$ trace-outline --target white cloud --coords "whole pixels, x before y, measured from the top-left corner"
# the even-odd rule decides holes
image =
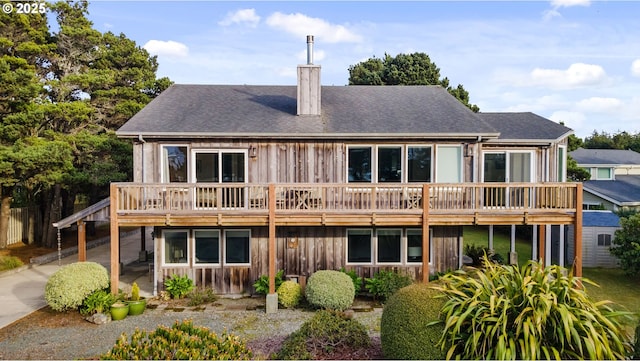
[[[313,18],[300,13],[290,14],[285,14],[276,12],[267,18],[266,23],[273,28],[277,28],[301,38],[307,35],[313,35],[324,42],[331,43],[337,43],[346,42],[350,43],[362,41],[362,37],[348,29],[345,26],[332,24],[320,18]]]
[[[581,111],[590,112],[597,112],[602,113],[613,112],[619,110],[623,106],[623,102],[619,99],[615,98],[591,97],[591,98],[580,100],[576,105],[577,109]]]
[[[574,63],[569,66],[567,70],[535,68],[530,74],[530,79],[533,85],[543,86],[558,89],[569,89],[601,84],[607,80],[607,76],[605,71],[602,67],[598,65],[579,63]]]
[[[560,17],[561,15],[558,9],[561,8],[566,8],[576,6],[590,6],[591,0],[551,0],[550,3],[552,7],[551,9],[545,11],[543,17],[546,21],[550,20],[555,17]]]
[[[633,61],[631,67],[631,72],[633,76],[640,77],[640,59],[637,59]]]
[[[188,56],[189,51],[188,47],[184,44],[178,42],[172,41],[150,40],[142,47],[145,49],[152,55],[160,55],[172,57],[184,57]]]
[[[224,19],[219,22],[218,24],[223,26],[227,26],[235,24],[245,24],[251,27],[256,27],[260,20],[260,16],[256,15],[255,9],[243,9],[233,12],[228,12]]]
[[[567,111],[554,111],[548,118],[556,122],[560,123],[562,122],[566,126],[576,131],[576,133],[583,129],[586,118],[584,114],[579,112]]]
[[[589,6],[591,1],[589,0],[551,0],[551,3],[552,7],[557,8],[555,9],[562,7],[583,6]]]

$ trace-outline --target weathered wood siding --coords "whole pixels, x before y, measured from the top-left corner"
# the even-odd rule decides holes
[[[421,265],[346,265],[346,227],[278,227],[276,241],[277,248],[276,270],[284,270],[284,274],[307,277],[319,270],[338,270],[343,267],[349,270],[355,270],[360,277],[371,277],[381,269],[408,273],[415,279],[422,279]],[[261,275],[268,274],[268,227],[252,227],[251,232],[250,248],[251,266],[233,267],[224,265],[220,266],[162,266],[160,255],[162,238],[156,244],[156,261],[159,265],[158,289],[163,290],[163,280],[173,274],[186,275],[193,279],[198,286],[213,287],[218,294],[250,294],[254,292],[253,284]],[[430,268],[431,273],[442,272],[459,268],[458,251],[461,240],[461,227],[432,227],[432,238],[433,262]]]

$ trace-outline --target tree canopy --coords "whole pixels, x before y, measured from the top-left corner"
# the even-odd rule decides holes
[[[374,57],[349,67],[349,85],[439,85],[447,89],[449,93],[474,112],[479,112],[479,106],[469,103],[469,94],[460,83],[454,87],[450,85],[448,78],[441,78],[440,70],[427,54],[420,52],[409,54],[399,54],[394,57],[386,53],[383,59]]]
[[[87,18],[89,3],[85,0],[76,1],[69,0],[48,4],[48,11],[55,15],[55,24],[50,24],[46,14],[0,14],[0,176],[1,196],[0,219],[0,249],[6,245],[9,206],[37,205],[42,213],[45,232],[41,240],[43,245],[52,245],[54,240],[51,224],[71,212],[77,195],[85,195],[91,203],[107,195],[109,182],[129,179],[132,171],[131,142],[115,138],[115,130],[171,84],[169,79],[156,77],[157,59],[123,34],[100,33]]]

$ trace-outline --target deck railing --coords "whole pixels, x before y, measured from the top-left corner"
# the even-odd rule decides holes
[[[429,211],[435,213],[491,211],[532,211],[539,210],[576,211],[576,183],[457,183],[453,184],[431,183],[425,187],[421,184],[297,184],[275,184],[274,189],[276,212],[329,212],[333,211],[368,212],[376,211],[407,212],[421,211],[428,203]],[[269,198],[269,184],[203,183],[160,184],[156,183],[117,183],[116,187],[118,203],[117,210],[124,212],[167,213],[198,212],[236,212],[241,211],[268,212]]]

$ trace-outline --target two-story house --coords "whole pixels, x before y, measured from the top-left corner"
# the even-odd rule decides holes
[[[431,273],[460,268],[462,256],[462,225],[530,225],[538,230],[540,255],[544,255],[546,225],[581,225],[581,184],[565,183],[566,141],[572,130],[532,113],[473,113],[440,86],[321,86],[320,66],[310,63],[298,66],[297,86],[207,85],[173,85],[122,126],[116,135],[133,140],[134,182],[112,184],[111,189],[112,280],[112,287],[118,287],[118,230],[120,226],[151,226],[155,235],[154,286],[161,287],[165,278],[174,273],[189,275],[198,285],[214,287],[219,294],[251,294],[253,281],[267,273],[272,284],[277,270],[303,278],[318,270],[347,268],[367,278],[382,268],[409,273],[416,279],[426,282]],[[576,273],[582,269],[577,254]],[[312,52],[312,38],[307,42]]]

